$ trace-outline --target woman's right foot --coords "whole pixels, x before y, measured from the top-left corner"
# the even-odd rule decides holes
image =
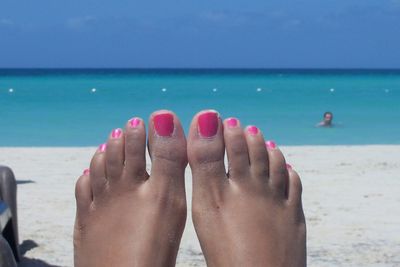
[[[188,142],[188,157],[193,176],[193,193],[192,208],[194,225],[208,266],[250,266],[254,267],[261,266],[306,266],[306,228],[301,199],[301,182],[297,173],[287,166],[283,155],[273,142],[267,142],[267,149],[263,136],[257,128],[252,126],[243,131],[238,120],[233,118],[229,119],[222,123],[217,113],[213,111],[205,111],[196,115],[192,122]],[[228,173],[225,171],[224,158],[225,149],[229,160]]]
[[[161,267],[174,266],[186,218],[186,204],[184,180],[184,171],[187,164],[186,141],[181,125],[177,117],[172,112],[162,111],[153,114],[150,121],[148,146],[152,162],[151,176],[146,171],[145,151],[146,145],[146,133],[143,121],[137,118],[130,121],[126,126],[126,131],[118,129],[111,134],[106,145],[102,145],[95,154],[92,160],[90,170],[86,171],[79,179],[76,185],[77,213],[74,232],[74,261],[76,267],[99,267],[103,266],[112,267],[136,266]]]

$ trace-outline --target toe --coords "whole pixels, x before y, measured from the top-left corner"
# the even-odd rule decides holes
[[[170,182],[179,180],[180,183],[183,183],[184,171],[187,164],[186,139],[180,122],[177,116],[173,112],[163,110],[153,113],[150,118],[149,129],[149,139],[148,143],[150,156],[152,160],[151,177],[150,179],[156,180],[160,179],[160,183],[166,183],[170,184]]]
[[[77,181],[75,187],[75,193],[77,208],[77,214],[79,218],[82,218],[88,211],[92,202],[92,193],[90,179],[90,175],[89,170],[85,170],[83,174]]]
[[[246,130],[246,137],[247,145],[249,152],[250,167],[252,175],[255,179],[260,179],[266,181],[268,177],[268,173],[269,165],[267,149],[266,148],[264,138],[261,132],[254,126],[249,126]]]
[[[238,119],[234,118],[230,118],[224,121],[224,132],[223,130],[224,137],[224,141],[228,159],[228,174],[229,178],[235,180],[235,179],[240,180],[249,177],[249,158],[247,145],[245,137],[242,128],[240,127],[240,123]]]
[[[287,167],[289,175],[288,192],[288,196],[287,203],[292,209],[293,214],[296,219],[298,223],[305,223],[305,218],[303,210],[302,201],[302,185],[301,180],[297,172],[293,170],[291,166],[287,164]]]
[[[288,199],[289,203],[290,203],[297,206],[299,205],[301,206],[302,185],[300,178],[297,172],[293,170],[293,168],[289,165],[287,165],[287,167],[289,175],[288,194]]]
[[[123,170],[124,166],[124,134],[122,129],[114,129],[110,135],[107,143],[106,158],[106,176],[110,183],[119,179],[122,175]]]
[[[125,171],[127,178],[136,181],[142,181],[147,179],[148,175],[146,171],[146,158],[145,154],[146,150],[146,137],[145,126],[143,120],[139,118],[133,118],[127,123],[125,133]]]
[[[286,196],[288,180],[288,173],[284,156],[280,150],[273,141],[267,141],[266,144],[268,154],[269,164],[269,181],[273,191],[277,193],[281,196]]]
[[[106,187],[107,183],[106,172],[106,167],[105,160],[106,156],[105,153],[107,149],[107,144],[101,144],[95,153],[91,161],[90,166],[90,182],[93,195],[93,199],[97,199],[98,195],[99,197]]]
[[[209,110],[198,113],[193,119],[190,128],[188,146],[188,156],[189,162],[193,175],[193,186],[195,190],[201,188],[207,190],[207,188],[219,188],[220,185],[227,181],[227,178],[224,163],[224,155],[225,149],[223,135],[222,122],[217,112]]]

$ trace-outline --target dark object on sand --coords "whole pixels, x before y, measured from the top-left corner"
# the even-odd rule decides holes
[[[1,233],[0,238],[1,238],[0,243],[0,263],[3,264],[10,261],[6,255],[11,249],[12,252],[11,257],[15,258],[14,262],[20,260],[18,233],[17,206],[16,200],[17,188],[16,180],[12,171],[10,168],[4,166],[0,166],[0,229]],[[4,265],[7,266],[14,266],[12,265]]]
[[[12,251],[8,243],[3,237],[4,236],[0,235],[0,266],[3,267],[16,267],[17,265]]]

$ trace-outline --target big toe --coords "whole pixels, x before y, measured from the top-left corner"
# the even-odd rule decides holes
[[[218,193],[222,186],[227,180],[226,172],[224,164],[224,157],[225,149],[222,123],[218,113],[212,110],[199,112],[193,119],[190,128],[188,146],[188,159],[193,175],[193,182],[194,194],[209,195],[210,192],[214,192]],[[199,198],[203,198],[201,195]]]
[[[184,188],[184,171],[187,164],[187,160],[186,139],[180,122],[177,116],[173,112],[162,110],[153,113],[150,118],[149,127],[149,138],[148,143],[149,151],[152,162],[151,174],[150,179],[162,185]]]

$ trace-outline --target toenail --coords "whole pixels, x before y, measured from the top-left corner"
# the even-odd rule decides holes
[[[290,164],[286,164],[286,168],[289,170],[293,169],[292,168],[292,166]]]
[[[219,121],[218,120],[218,114],[215,112],[208,112],[201,114],[198,118],[198,122],[199,132],[202,137],[212,137],[216,135],[217,134]]]
[[[89,169],[86,169],[83,171],[83,175],[89,175],[90,171]]]
[[[104,152],[106,150],[107,144],[102,144],[100,145],[98,150],[100,151],[98,152]]]
[[[255,126],[249,126],[247,129],[248,132],[252,135],[257,135],[259,131],[257,127]]]
[[[156,132],[159,136],[168,137],[172,136],[172,134],[174,130],[174,119],[172,114],[168,113],[163,113],[165,114],[158,114],[153,117],[153,121],[155,130]]]
[[[118,128],[118,129],[113,130],[112,134],[112,138],[117,138],[121,137],[122,133],[122,129]]]
[[[235,118],[229,118],[228,120],[227,118],[227,123],[228,127],[233,128],[237,126],[238,122],[239,121]]]
[[[276,143],[275,142],[270,140],[271,141],[266,141],[266,143],[265,143],[267,148],[270,149],[275,149],[276,147]]]
[[[133,129],[134,128],[138,127],[140,123],[140,119],[138,118],[134,118],[130,120],[130,125]]]

